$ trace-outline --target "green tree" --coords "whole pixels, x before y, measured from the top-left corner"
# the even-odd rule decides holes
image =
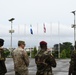
[[[64,42],[63,45],[64,50],[65,49],[67,59],[68,58],[70,58],[71,53],[73,49],[72,43],[68,42]]]
[[[27,51],[28,56],[30,56],[30,51]]]
[[[65,52],[66,56],[66,58],[70,58],[71,54],[71,53],[74,48],[71,42],[62,42],[64,43],[60,44],[60,52],[62,57],[63,55],[61,54]],[[58,48],[58,44],[55,44],[54,47],[54,54],[57,59],[58,54],[57,56],[58,52],[57,54]]]
[[[37,53],[37,49],[38,48],[34,47],[34,55],[38,54]]]
[[[52,53],[56,59],[57,57],[58,59],[58,51],[56,50],[57,51],[53,51]]]
[[[8,57],[10,55],[10,51],[7,49],[8,50],[4,50],[5,57]]]
[[[61,52],[60,57],[62,58],[66,58],[66,50],[65,49]]]
[[[32,54],[32,58],[34,58],[37,53],[37,48],[35,46],[34,49],[31,53]]]

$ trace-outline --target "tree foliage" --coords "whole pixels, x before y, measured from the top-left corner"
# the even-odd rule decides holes
[[[34,49],[31,53],[33,55],[30,57],[34,58],[37,53],[37,48],[35,46]]]
[[[64,49],[61,53],[61,55],[60,53],[61,58],[66,58],[66,50]]]
[[[4,50],[5,57],[8,57],[10,55],[10,51],[7,49],[8,50]]]
[[[60,44],[60,54],[61,58],[70,58],[71,53],[74,48],[71,42],[62,42],[64,43]],[[58,51],[58,44],[55,44],[54,47],[55,52],[58,53],[55,51]],[[57,53],[56,55],[58,55]]]

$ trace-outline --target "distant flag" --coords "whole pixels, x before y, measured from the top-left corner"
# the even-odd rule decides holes
[[[46,28],[44,23],[43,25],[44,33],[46,33]]]
[[[30,33],[33,34],[32,25],[30,25]]]

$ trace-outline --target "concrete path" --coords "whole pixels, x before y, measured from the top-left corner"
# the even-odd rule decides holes
[[[57,62],[57,67],[52,69],[54,70],[53,71],[54,75],[68,75],[68,73],[69,63],[70,59],[59,59],[61,60],[56,60]],[[8,71],[6,75],[16,75],[14,73],[14,69],[13,60],[11,58],[7,58],[9,59],[6,59],[6,63],[7,69]],[[35,75],[36,73],[36,69],[35,60],[34,59],[30,59],[29,71],[29,75]]]

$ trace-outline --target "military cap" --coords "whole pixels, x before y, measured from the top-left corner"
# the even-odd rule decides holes
[[[0,38],[0,43],[3,43],[4,41],[4,40]]]
[[[47,45],[47,42],[43,41],[42,42],[41,40],[40,45]]]
[[[25,42],[20,40],[18,42],[18,46],[22,45],[21,44],[25,45]]]
[[[0,38],[0,47],[4,45],[4,40]]]
[[[18,44],[24,44],[25,46],[25,42],[20,40],[19,39]]]

